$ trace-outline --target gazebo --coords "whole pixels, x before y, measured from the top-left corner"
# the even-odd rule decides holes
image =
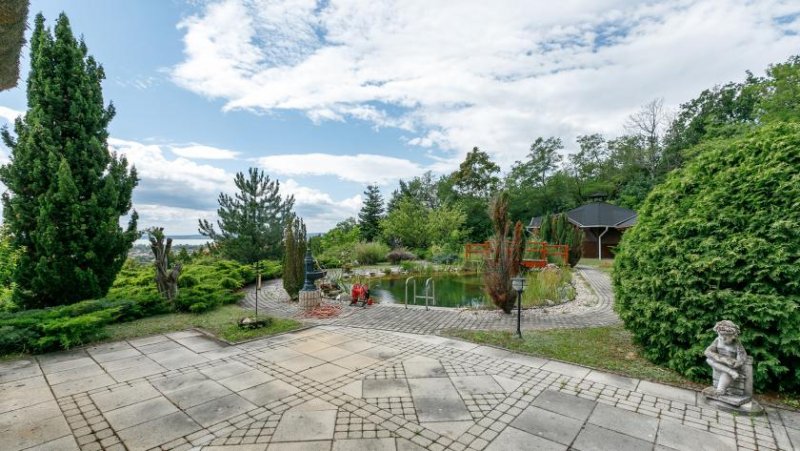
[[[583,256],[587,258],[613,258],[613,248],[618,245],[623,232],[636,224],[637,213],[632,210],[603,202],[593,202],[566,212],[567,217],[570,222],[584,231]],[[527,229],[532,232],[538,232],[543,217],[533,217]]]

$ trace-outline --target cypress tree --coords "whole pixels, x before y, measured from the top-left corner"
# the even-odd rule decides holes
[[[363,194],[367,197],[359,213],[359,225],[362,237],[365,241],[372,241],[381,235],[381,231],[380,226],[380,222],[383,216],[384,209],[383,204],[383,198],[380,193],[379,189],[377,185],[368,185]]]
[[[105,76],[103,69],[88,52],[84,41],[74,38],[67,16],[62,13],[58,19],[53,33],[45,26],[42,14],[37,15],[31,41],[31,68],[27,84],[28,111],[14,123],[15,138],[5,127],[2,132],[3,143],[11,149],[11,162],[0,169],[0,179],[9,190],[2,197],[4,222],[11,234],[13,246],[25,248],[13,276],[15,284],[14,301],[25,307],[44,307],[104,296],[121,267],[134,240],[138,237],[136,211],[132,212],[125,230],[119,226],[120,217],[130,212],[132,191],[138,181],[134,167],[129,171],[126,159],[109,152],[107,126],[116,113],[112,105],[104,106],[101,83]]]
[[[551,240],[552,219],[550,215],[544,215],[541,221],[539,233],[539,239],[544,242],[550,242]]]
[[[304,284],[305,275],[304,260],[307,245],[305,225],[301,218],[294,217],[288,221],[285,229],[284,242],[285,249],[284,256],[283,281],[283,287],[293,299],[297,298],[300,290]]]

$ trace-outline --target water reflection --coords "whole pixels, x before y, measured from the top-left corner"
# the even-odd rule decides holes
[[[482,276],[478,274],[458,275],[434,275],[436,306],[443,307],[484,307],[492,304],[487,302],[487,297],[484,290]],[[407,276],[402,277],[374,278],[369,281],[372,295],[382,303],[390,303],[403,304],[405,295],[405,283]],[[424,288],[426,276],[415,277],[417,286],[417,294],[422,296]],[[413,282],[409,282],[408,297],[408,305],[413,304]],[[424,305],[424,300],[418,300],[417,305]]]

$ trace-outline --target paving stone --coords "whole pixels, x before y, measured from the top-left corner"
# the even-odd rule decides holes
[[[32,359],[22,359],[6,362],[0,362],[0,384],[41,375],[42,373],[41,369],[36,361]]]
[[[253,370],[220,380],[219,383],[236,392],[250,388],[273,380],[275,378],[257,370]]]
[[[379,360],[360,354],[352,354],[334,361],[336,365],[346,368],[350,370],[356,370],[368,367],[375,364],[379,362]]]
[[[351,396],[355,398],[361,398],[363,393],[362,386],[363,386],[362,381],[354,381],[340,388],[338,390],[347,395]]]
[[[116,381],[122,382],[129,381],[165,372],[167,369],[151,361],[138,364],[135,366],[123,369],[108,371],[108,374],[112,376]]]
[[[353,354],[352,352],[336,346],[332,346],[313,352],[307,354],[312,357],[329,362],[346,357]]]
[[[30,447],[57,439],[71,433],[70,429],[59,408],[55,401],[48,401],[37,405],[0,414],[0,448],[11,451]]]
[[[786,428],[786,432],[789,440],[791,442],[795,449],[800,449],[800,430],[792,428]]]
[[[321,411],[287,411],[283,416],[276,429],[272,439],[273,442],[307,440],[328,440],[333,438],[336,418],[336,411],[328,410]]]
[[[540,368],[544,370],[561,374],[580,379],[582,379],[588,375],[591,371],[590,369],[583,367],[566,363],[554,361],[549,361]]]
[[[148,354],[149,359],[150,358],[160,365],[168,369],[178,369],[202,363],[207,361],[207,359],[188,349],[181,347],[179,348]]]
[[[253,370],[251,367],[237,362],[232,362],[218,365],[212,367],[201,369],[200,372],[207,376],[209,379],[218,380],[224,379]]]
[[[516,380],[501,376],[494,375],[492,377],[502,388],[505,393],[510,393],[517,389],[522,383]]]
[[[541,358],[525,355],[513,354],[509,356],[504,358],[505,361],[519,364],[527,366],[533,368],[539,368],[545,364],[549,362],[549,360]]]
[[[391,438],[367,438],[365,439],[358,439],[338,440],[334,441],[332,451],[396,451],[395,439]]]
[[[788,428],[797,429],[795,430],[800,430],[800,413],[786,410],[780,410],[780,416],[782,420],[784,425]]]
[[[169,341],[170,339],[164,335],[153,335],[151,336],[133,339],[128,340],[127,343],[137,348],[143,346],[165,341]]]
[[[625,389],[627,390],[634,391],[639,384],[640,380],[623,376],[592,370],[585,378],[585,380],[602,383],[603,384]]]
[[[4,413],[13,410],[34,405],[54,399],[50,391],[48,385],[44,377],[40,376],[35,376],[24,379],[20,379],[0,384],[0,413]]]
[[[79,451],[80,448],[71,434],[63,437],[50,441],[41,444],[30,448],[27,448],[26,451]]]
[[[716,435],[689,427],[684,426],[674,420],[662,419],[660,423],[657,439],[657,444],[677,449],[690,449],[694,451],[713,451],[736,450],[736,445],[733,439]]]
[[[473,421],[458,421],[454,422],[431,422],[421,423],[422,426],[433,431],[451,438],[455,440],[459,437],[475,424]]]
[[[102,375],[106,373],[98,364],[92,364],[57,372],[47,373],[46,377],[49,384],[53,385],[85,378],[84,377]]]
[[[207,380],[174,391],[166,392],[165,395],[182,409],[186,409],[206,402],[215,399],[232,394],[231,391],[214,381]]]
[[[119,431],[118,434],[125,445],[130,451],[146,450],[158,445],[169,442],[175,439],[192,433],[201,429],[201,426],[192,420],[189,416],[182,412],[178,412],[162,417]]]
[[[96,365],[93,359],[91,359],[85,351],[73,351],[73,352],[50,354],[38,357],[40,366],[42,370],[45,374],[53,373],[72,369],[84,366]]]
[[[437,378],[446,377],[447,373],[441,363],[437,360],[425,357],[414,357],[403,362],[403,365],[407,378]]]
[[[546,439],[520,430],[513,427],[508,427],[494,440],[487,446],[486,451],[503,451],[520,450],[563,451],[569,448],[565,445],[554,442]]]
[[[267,444],[238,444],[236,445],[228,445],[210,446],[206,446],[202,448],[205,451],[263,451],[268,449]]]
[[[109,352],[93,353],[89,349],[89,352],[95,360],[99,363],[109,362],[117,360],[135,357],[142,355],[138,350],[132,347],[128,347],[127,349],[121,349]]]
[[[196,353],[200,353],[213,350],[218,350],[227,347],[228,345],[218,341],[211,337],[204,335],[198,335],[198,336],[176,339],[174,340],[187,348]]]
[[[546,410],[532,406],[524,410],[510,425],[525,432],[545,439],[566,445],[569,445],[574,440],[581,428],[583,421],[578,420]]]
[[[571,395],[551,390],[545,390],[535,399],[532,405],[569,417],[582,421],[587,419],[597,404],[596,402]]]
[[[352,340],[347,342],[336,345],[341,348],[349,351],[355,353],[361,352],[376,346],[377,344],[366,341],[361,340],[357,341]]]
[[[581,431],[572,446],[572,448],[582,451],[651,451],[654,445],[652,441],[646,441],[600,427],[592,424],[587,424]]]
[[[239,392],[238,394],[249,401],[258,406],[262,406],[274,401],[281,399],[299,392],[297,388],[280,380],[276,380],[253,387]]]
[[[149,384],[139,384],[129,387],[125,387],[111,391],[105,391],[89,395],[97,407],[104,412],[112,410],[159,396],[161,394]]]
[[[641,381],[638,386],[636,391],[642,393],[651,395],[657,397],[680,401],[689,404],[695,404],[696,400],[696,392],[689,390],[651,382],[649,381]]]
[[[183,374],[170,376],[165,378],[152,381],[151,383],[154,387],[163,392],[170,392],[178,390],[204,382],[209,380],[204,374],[197,372]]]
[[[267,349],[263,351],[256,353],[255,356],[266,361],[276,363],[298,357],[305,355],[304,354],[290,349],[281,347],[276,349]]]
[[[652,417],[605,405],[601,403],[597,405],[588,421],[593,424],[637,438],[650,442],[654,442],[658,426],[658,419]]]
[[[341,367],[331,363],[326,363],[324,364],[304,371],[299,374],[319,382],[326,382],[349,373],[351,370]]]
[[[325,441],[312,441],[294,442],[274,443],[270,443],[266,451],[330,451],[332,443],[329,439]]]
[[[364,350],[358,354],[377,360],[386,360],[394,357],[400,354],[400,351],[394,348],[386,346],[377,346]]]
[[[307,354],[321,350],[332,346],[327,343],[313,339],[310,339],[305,341],[290,345],[289,348],[295,351]]]
[[[168,400],[162,396],[116,409],[105,413],[105,417],[115,430],[120,430],[156,419],[178,411],[177,407]]]
[[[325,361],[318,359],[312,357],[307,355],[301,355],[301,356],[282,361],[277,363],[278,365],[291,371],[299,373],[310,368],[318,366],[326,363]]]
[[[184,411],[204,427],[207,427],[217,423],[231,418],[256,408],[257,407],[236,394],[231,394],[194,407]]]
[[[409,385],[419,420],[423,422],[438,421],[450,421],[469,420],[473,418],[449,378],[427,378],[423,379],[408,379]]]
[[[397,438],[395,442],[396,442],[396,447],[397,451],[426,451],[426,448],[418,445],[406,439],[402,438]]]
[[[163,341],[156,342],[143,345],[137,347],[143,354],[148,355],[168,350],[183,348],[180,344],[166,337],[165,336]]]
[[[477,394],[500,393],[505,393],[505,391],[495,380],[492,376],[464,376],[462,377],[452,377],[450,378],[457,390],[462,393]]]
[[[364,398],[402,397],[407,397],[411,396],[407,381],[404,379],[367,379],[362,382],[362,392]]]
[[[65,396],[88,391],[97,388],[109,386],[117,383],[116,381],[106,374],[101,374],[70,381],[55,385],[51,385],[51,388],[55,396],[59,398]]]

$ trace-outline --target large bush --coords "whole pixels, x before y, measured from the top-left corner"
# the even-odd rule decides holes
[[[354,250],[355,258],[360,264],[369,265],[381,262],[386,260],[386,256],[390,249],[387,245],[379,242],[361,242],[356,244]]]
[[[743,137],[707,142],[694,149],[696,157],[683,169],[672,174],[648,196],[639,213],[638,224],[624,236],[615,260],[614,277],[617,311],[650,360],[666,365],[694,379],[710,381],[710,371],[703,356],[703,350],[714,338],[712,327],[718,320],[729,319],[742,326],[742,343],[754,360],[755,385],[759,389],[800,390],[800,223],[800,124],[767,125]]]

